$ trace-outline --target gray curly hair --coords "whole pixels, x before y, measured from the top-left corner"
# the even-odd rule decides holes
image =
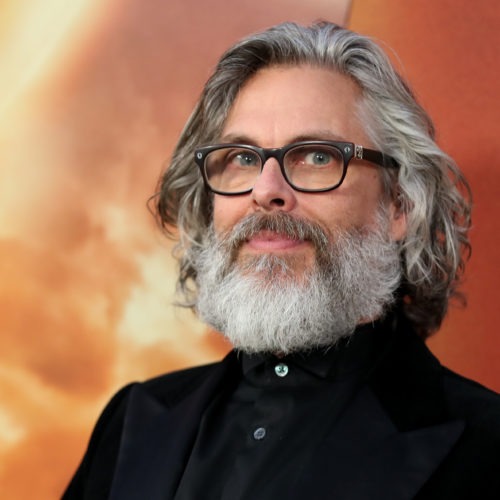
[[[212,196],[205,188],[199,171],[194,162],[193,151],[197,147],[217,141],[235,97],[246,82],[262,68],[281,65],[309,65],[333,70],[350,77],[358,84],[362,92],[360,108],[369,136],[378,149],[394,158],[399,163],[400,169],[383,169],[383,180],[386,191],[407,216],[407,235],[400,245],[404,277],[399,292],[403,312],[424,339],[438,329],[445,315],[451,298],[463,298],[457,289],[470,249],[467,233],[470,227],[470,190],[467,182],[452,159],[436,145],[433,125],[429,116],[417,102],[409,87],[395,70],[383,50],[371,39],[328,22],[319,22],[307,28],[293,23],[284,23],[242,40],[224,54],[204,88],[200,98],[180,137],[169,166],[160,180],[155,205],[157,219],[169,236],[179,236],[176,254],[180,264],[178,286],[190,306],[196,296],[195,271],[188,250],[199,247],[211,222],[212,212]]]

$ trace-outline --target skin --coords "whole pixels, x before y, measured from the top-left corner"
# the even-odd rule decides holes
[[[347,77],[331,70],[303,66],[299,67],[274,67],[261,70],[244,85],[232,106],[221,135],[221,142],[236,142],[268,147],[280,147],[293,142],[310,139],[350,141],[368,148],[374,148],[355,111],[361,93],[357,84]],[[304,193],[295,191],[283,178],[277,161],[271,158],[266,163],[251,193],[237,196],[214,195],[214,226],[217,233],[227,232],[245,216],[255,212],[271,213],[275,211],[283,211],[318,223],[332,234],[339,228],[366,228],[374,225],[374,217],[382,197],[380,167],[361,160],[351,160],[344,183],[334,191],[320,193]],[[290,257],[297,265],[297,273],[314,262],[315,251],[310,241],[292,240],[282,235],[265,231],[245,242],[239,250],[238,260],[248,256],[269,253]],[[405,234],[406,220],[393,203],[389,201],[389,235],[394,240],[400,240]]]

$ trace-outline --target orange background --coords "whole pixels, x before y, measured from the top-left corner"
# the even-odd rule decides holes
[[[136,2],[132,0],[16,1],[2,1],[0,20],[0,266],[0,496],[7,499],[57,498],[77,465],[96,417],[110,395],[127,381],[218,358],[229,348],[188,313],[172,308],[176,267],[170,255],[171,244],[158,233],[144,204],[153,191],[164,160],[169,155],[202,86],[221,52],[241,36],[286,19],[307,23],[319,18],[331,19],[377,38],[393,48],[402,62],[396,61],[437,123],[439,141],[469,176],[475,195],[473,254],[464,282],[470,305],[466,310],[453,309],[441,332],[429,344],[446,365],[500,391],[497,285],[500,279],[497,260],[499,201],[499,175],[495,149],[499,136],[497,92],[500,12],[496,1],[434,0],[407,1],[393,0],[273,0],[213,1],[183,0]]]

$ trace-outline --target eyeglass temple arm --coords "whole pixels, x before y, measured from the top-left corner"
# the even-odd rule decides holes
[[[359,145],[354,145],[354,158],[357,159],[366,160],[374,163],[383,167],[394,168],[398,168],[399,166],[395,159],[388,155],[385,155],[381,152],[365,148]]]

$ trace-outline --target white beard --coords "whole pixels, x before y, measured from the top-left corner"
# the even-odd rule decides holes
[[[394,300],[394,293],[400,284],[401,274],[400,256],[397,244],[388,240],[384,215],[380,217],[377,229],[339,231],[330,237],[319,225],[282,213],[272,215],[253,214],[243,220],[226,236],[218,239],[211,230],[202,248],[191,256],[197,271],[198,294],[196,308],[199,317],[209,325],[224,334],[236,349],[250,353],[262,352],[289,353],[334,345],[340,338],[350,335],[358,324],[382,317]],[[294,269],[294,258],[269,254],[245,259],[243,263],[236,262],[239,244],[253,234],[264,229],[311,241],[316,249],[315,265],[298,276]]]

